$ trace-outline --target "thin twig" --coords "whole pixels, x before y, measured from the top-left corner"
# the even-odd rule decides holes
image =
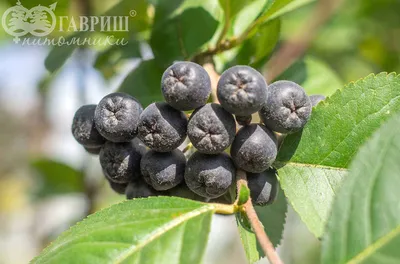
[[[224,16],[224,26],[218,39],[217,42],[216,46],[218,47],[223,41],[229,29],[231,24],[230,13],[230,4],[227,0],[226,5],[226,10]]]
[[[280,258],[275,249],[273,245],[265,231],[261,223],[253,206],[251,199],[250,199],[242,206],[248,218],[254,232],[258,241],[266,256],[271,264],[283,264],[283,262]],[[246,173],[241,170],[237,170],[236,177],[237,175],[237,182],[238,192],[240,189],[241,185],[247,186],[247,180]]]
[[[343,1],[344,0],[320,0],[314,9],[308,20],[306,20],[300,30],[298,30],[298,34],[294,35],[292,39],[287,40],[273,56],[267,64],[264,75],[268,82],[272,81],[288,68],[300,57],[306,52],[309,47],[322,26],[328,21],[338,8]]]

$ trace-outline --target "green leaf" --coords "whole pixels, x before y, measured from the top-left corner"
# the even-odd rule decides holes
[[[260,221],[263,225],[265,230],[271,241],[275,247],[279,245],[282,237],[285,222],[286,218],[287,206],[287,202],[284,194],[282,190],[279,191],[277,199],[273,204],[262,207],[258,206],[255,206],[255,209]]]
[[[259,16],[262,12],[263,10],[262,6],[263,7],[271,3],[271,0],[256,0],[252,1],[249,1],[246,6],[245,6],[238,12],[236,16],[231,23],[232,24],[232,28],[230,36],[239,36],[246,31],[246,30]]]
[[[126,0],[122,0],[103,14],[102,16],[129,16],[129,10],[135,10],[136,16],[128,18],[128,22],[129,32],[109,32],[117,39],[125,37],[125,40],[127,40],[128,36],[133,34],[134,32],[138,32],[144,30],[149,26],[150,20],[147,15],[147,9],[148,5],[147,0],[138,0],[134,1]],[[68,58],[70,57],[75,49],[79,47],[74,43],[70,45],[65,45],[57,46],[53,47],[48,55],[45,60],[45,67],[49,72],[53,73],[63,66]],[[90,35],[90,32],[78,32],[66,38],[66,41],[70,40],[74,38],[81,38],[82,43],[84,38]],[[95,26],[95,32],[100,32],[101,22]],[[110,26],[112,29],[112,19]]]
[[[399,212],[400,188],[400,134],[398,130],[400,126],[400,115],[397,115],[382,126],[360,150],[351,164],[349,174],[344,181],[333,206],[332,213],[328,223],[327,231],[323,240],[323,263],[329,264],[352,263],[399,263],[400,255],[398,248],[400,241],[400,216]]]
[[[47,7],[49,7],[55,3],[57,3],[55,9],[51,11],[53,11],[56,17],[63,16],[67,16],[69,12],[69,10],[70,4],[68,0],[56,0],[58,1],[52,0],[32,0],[28,1],[20,1],[22,5],[23,6],[27,9],[31,9],[38,6]],[[11,8],[11,6],[15,6],[18,1],[12,0],[7,0],[3,2],[6,2]]]
[[[306,91],[309,95],[316,94],[321,94],[326,96],[330,96],[332,94],[337,90],[343,87],[343,83],[334,71],[327,64],[320,60],[312,56],[308,56],[303,59],[299,60],[290,67],[282,74],[275,80],[290,80],[295,82],[301,85]]]
[[[216,207],[212,205],[179,198],[165,197],[154,197],[143,199],[137,199],[114,205],[90,216],[70,229],[59,237],[37,257],[31,263],[153,263],[157,264],[162,263],[200,263],[204,253],[207,242],[211,219]]]
[[[76,45],[62,45],[60,46],[54,46],[50,51],[46,58],[44,63],[47,70],[51,73],[53,73],[63,66],[69,57],[70,57],[77,47]],[[70,41],[75,38],[83,37],[85,35],[81,33],[76,33],[66,38],[66,42]]]
[[[307,226],[314,235],[318,237],[322,235],[326,221],[328,217],[331,205],[334,197],[342,181],[346,174],[346,170],[333,168],[308,165],[303,165],[296,163],[289,163],[279,169],[279,180],[282,187],[285,191],[286,196]]]
[[[263,225],[268,236],[275,247],[280,243],[282,236],[286,217],[287,207],[287,203],[284,195],[282,191],[278,195],[277,200],[271,205],[263,207],[256,206],[255,209],[260,220]],[[247,219],[243,215],[237,214],[236,216],[239,233],[246,253],[247,258],[249,261],[249,263],[253,263],[257,261],[264,256],[263,252],[257,242],[255,234],[249,229],[249,224]]]
[[[129,94],[133,96],[141,102],[144,107],[154,102],[163,100],[161,90],[161,78],[163,73],[163,69],[156,63],[154,59],[152,60],[142,61],[139,66],[130,73],[125,79],[121,85],[118,90]]]
[[[96,68],[102,72],[103,76],[107,79],[115,75],[119,64],[123,59],[141,58],[140,42],[135,40],[130,40],[126,46],[113,46],[99,53],[95,61],[94,66]]]
[[[35,194],[40,197],[45,197],[50,195],[70,193],[77,192],[82,192],[84,189],[83,173],[65,164],[56,161],[45,159],[41,159],[32,162],[31,165],[33,169],[37,172],[40,180],[38,186],[39,186],[37,190],[35,190]]]
[[[258,244],[257,239],[254,233],[245,227],[244,226],[240,219],[241,215],[237,215],[236,217],[239,234],[246,254],[247,259],[249,263],[254,263],[258,261],[263,255],[262,252],[258,252]]]
[[[153,51],[156,59],[162,67],[166,67],[174,61],[187,59],[199,52],[202,48],[213,36],[217,29],[219,22],[219,18],[221,11],[217,1],[210,0],[202,1],[198,0],[190,1],[160,1],[156,6],[156,15],[150,42]]]
[[[329,213],[334,195],[346,173],[348,166],[354,155],[363,143],[389,118],[396,112],[400,110],[400,75],[382,73],[378,75],[372,75],[348,85],[343,89],[338,91],[314,108],[311,119],[302,131],[286,137],[279,152],[275,165],[279,170],[279,180],[287,198],[311,231],[318,237],[322,235]]]
[[[126,39],[138,32],[141,32],[150,28],[151,23],[151,19],[148,15],[147,10],[149,6],[148,0],[137,0],[133,1],[127,0],[120,1],[111,8],[105,12],[104,16],[118,17],[119,16],[128,16],[128,24],[129,32],[124,31],[116,32],[115,31],[111,32],[107,32],[108,34],[113,35],[117,38],[121,38],[123,37]],[[100,26],[97,27],[96,31],[100,31]],[[131,13],[134,9],[134,16],[132,16]]]
[[[275,0],[268,10],[261,16],[260,20],[264,22],[268,21],[281,16],[298,8],[315,1],[316,0]]]
[[[234,16],[235,18],[236,14],[240,12],[245,6],[250,4],[253,1],[249,0],[219,0],[219,2],[221,6],[224,11],[224,15],[225,15],[224,19],[227,20],[231,20]]]
[[[263,63],[267,58],[271,54],[279,40],[281,24],[279,19],[275,19],[260,26],[255,34],[244,42],[237,56],[237,64],[246,65],[251,65],[257,67],[257,64]]]

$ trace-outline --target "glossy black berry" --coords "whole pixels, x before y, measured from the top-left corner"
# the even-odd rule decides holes
[[[260,173],[247,173],[247,179],[251,197],[253,204],[261,206],[272,204],[276,200],[278,193],[279,188],[279,184],[277,178],[277,171],[273,169],[269,169],[265,171]]]
[[[139,179],[134,181],[130,182],[126,188],[125,192],[127,199],[144,198],[146,198],[152,196],[157,196],[162,194],[160,193],[155,190],[141,179]]]
[[[273,132],[268,129],[264,126],[259,124],[253,124],[243,127],[239,130],[231,147],[231,156],[237,168],[243,169],[244,171],[256,173],[264,171],[270,167],[275,160],[277,153],[277,140]]]
[[[267,89],[266,81],[260,73],[252,68],[247,66],[235,66],[225,71],[221,76],[217,86],[217,96],[220,103],[226,110],[235,115],[244,116],[250,115],[260,110],[266,99]]]
[[[96,107],[95,114],[95,124],[100,134],[110,141],[117,142],[128,142],[136,136],[139,117],[142,111],[142,106],[135,98],[127,94],[121,93],[111,93],[103,98]]]
[[[232,114],[223,109],[220,105],[212,103],[213,104],[207,104],[194,112],[191,117],[188,124],[188,136],[194,147],[200,152],[208,154],[216,154],[222,152],[231,145],[234,139],[236,131],[236,124]]]
[[[208,198],[216,198],[226,193],[233,182],[235,178],[235,167],[229,156],[225,153],[215,155],[211,155],[195,152],[188,160],[185,172],[185,181],[190,190],[203,197]]]
[[[150,150],[142,157],[140,165],[142,174],[145,181],[155,189],[155,190],[162,191],[168,190],[176,186],[182,182],[184,178],[185,167],[186,163],[186,158],[184,154],[179,150],[177,149],[170,152],[157,152]]]
[[[313,95],[309,96],[312,106],[315,106],[320,102],[326,99],[327,98],[323,95]]]
[[[211,83],[210,78],[205,69],[196,63],[188,62],[177,62],[170,66],[164,73],[162,77],[161,86],[162,92],[166,102],[176,109],[184,111],[195,109],[206,104],[211,92]]]
[[[266,126],[274,131],[282,133],[293,133],[302,129],[310,118],[312,107],[310,99],[307,95],[302,87],[295,83],[290,81],[277,81],[268,87],[267,99],[259,114],[261,119]]]
[[[142,157],[146,151],[145,145],[139,143],[138,140],[134,140],[134,141],[122,143],[107,142],[103,147],[100,152],[99,158],[101,166],[106,177],[111,181],[117,183],[127,183],[139,177],[140,173],[140,161]]]
[[[96,148],[100,147],[104,144],[106,140],[98,131],[95,126],[94,119],[96,105],[84,105],[77,110],[74,116],[72,124],[72,133],[77,142],[85,147],[90,148]]]
[[[150,104],[141,114],[138,129],[138,136],[150,149],[160,152],[168,152],[174,150],[182,144],[186,138],[187,126],[188,121],[186,115],[181,111],[175,109],[164,102],[158,102]]]

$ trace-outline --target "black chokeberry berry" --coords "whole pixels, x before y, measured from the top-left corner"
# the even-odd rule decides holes
[[[138,136],[150,149],[160,152],[168,152],[174,150],[182,144],[186,138],[187,126],[187,117],[183,112],[175,109],[164,102],[157,102],[150,105],[141,113],[138,130]]]
[[[95,114],[95,124],[100,134],[110,141],[115,142],[128,142],[136,136],[139,119],[142,109],[141,104],[133,97],[124,93],[111,93],[103,98],[96,107]]]
[[[184,154],[179,150],[177,149],[170,152],[156,152],[152,150],[148,151],[142,158],[140,164],[141,170],[144,180],[156,190],[163,191],[171,189],[179,184],[183,181],[184,177],[185,168],[186,162],[186,158]]]
[[[217,96],[220,103],[227,111],[233,114],[241,116],[248,116],[260,110],[266,99],[267,91],[267,83],[261,74],[254,69],[248,66],[235,66],[226,70],[221,76],[217,86]]]
[[[251,124],[252,119],[252,115],[247,115],[249,116],[235,116],[236,120],[237,123],[242,126],[246,126],[250,124]]]
[[[84,146],[84,150],[85,149],[87,153],[94,155],[99,155],[100,152],[102,147],[88,147]]]
[[[172,189],[168,190],[168,194],[171,196],[173,196],[188,199],[198,201],[204,201],[205,199],[205,198],[193,192],[189,189],[185,183],[182,183]]]
[[[190,118],[188,125],[188,137],[195,148],[200,152],[208,154],[216,154],[222,152],[231,145],[234,139],[236,131],[236,124],[232,114],[223,109],[220,105],[212,103],[213,104],[207,104],[194,112]]]
[[[98,131],[95,126],[94,119],[96,105],[84,105],[77,110],[74,116],[72,126],[72,133],[77,142],[87,148],[99,148],[104,144],[106,140]]]
[[[155,190],[141,179],[137,179],[137,180],[130,182],[127,186],[125,192],[127,199],[144,198],[146,198],[152,196],[157,196],[162,194],[160,193]]]
[[[192,62],[177,62],[170,66],[164,73],[162,77],[161,86],[162,92],[167,103],[178,110],[186,111],[195,109],[206,104],[211,92],[211,83],[210,78],[204,68],[197,64]]]
[[[269,169],[260,173],[247,173],[247,179],[251,197],[253,204],[261,206],[272,204],[276,200],[278,193],[279,188],[279,184],[277,178],[277,171],[274,169]]]
[[[128,183],[116,183],[111,181],[107,179],[107,180],[111,189],[115,192],[119,194],[125,194],[126,189],[128,185]]]
[[[275,160],[277,153],[277,140],[273,132],[268,129],[264,126],[259,124],[251,124],[243,127],[239,130],[231,147],[231,156],[237,168],[243,169],[244,171],[256,173],[264,171],[270,167]]]
[[[117,183],[127,183],[139,177],[140,175],[140,161],[146,150],[143,144],[139,143],[139,141],[135,139],[134,141],[121,143],[107,142],[102,148],[100,152],[99,158],[101,166],[106,177],[111,181]]]
[[[185,181],[190,190],[203,197],[208,198],[216,198],[226,193],[233,182],[235,178],[235,167],[231,159],[226,153],[222,153],[215,155],[211,155],[195,152],[188,160],[185,172]]]
[[[267,99],[259,114],[261,119],[266,126],[274,131],[282,133],[293,133],[302,129],[309,119],[311,115],[312,107],[310,99],[307,95],[302,87],[295,83],[290,81],[277,81],[268,87]]]

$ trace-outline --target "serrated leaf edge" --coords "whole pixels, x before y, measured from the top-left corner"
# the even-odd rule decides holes
[[[394,78],[398,78],[400,82],[400,75],[395,72],[388,73],[386,72],[382,72],[377,74],[372,73],[365,77],[348,83],[341,88],[336,90],[337,91],[330,96],[329,96],[324,100],[320,102],[317,106],[313,107],[313,111],[319,111],[325,107],[330,104],[331,98],[333,98],[337,96],[342,93],[343,90],[348,88],[349,86],[353,86],[358,85],[363,82],[370,80],[368,79],[387,78],[385,79]],[[298,166],[310,167],[326,169],[343,170],[347,170],[346,168],[338,167],[328,166],[317,164],[313,164],[293,162],[275,161],[274,166],[276,165],[280,166],[277,168],[281,168],[286,165],[290,165],[297,166],[297,164],[299,164]],[[284,139],[280,146],[283,146],[285,139]]]
[[[155,197],[141,198],[136,198],[131,200],[127,200],[116,203],[108,207],[100,209],[96,213],[89,215],[74,225],[69,227],[69,229],[65,230],[58,238],[62,236],[66,236],[71,233],[73,229],[77,228],[83,224],[87,220],[98,215],[110,210],[114,206],[120,205],[126,203],[131,203],[132,201],[157,199],[161,197],[159,196]],[[43,256],[50,253],[67,244],[74,240],[76,238],[65,241],[54,248],[50,250],[51,246],[57,241],[55,240],[53,241],[38,255],[31,260],[30,263],[37,263],[37,260]],[[184,214],[177,218],[172,221],[174,221],[178,219],[183,216],[201,209],[208,209],[204,212],[198,213],[198,214],[186,219],[189,219],[199,215],[206,212],[211,211],[215,212],[218,209],[212,204],[206,204],[201,202],[197,202],[193,201],[195,203],[204,204],[204,206]],[[155,230],[161,229],[172,222],[168,222],[167,224]],[[187,200],[187,199],[176,197],[173,199]]]

